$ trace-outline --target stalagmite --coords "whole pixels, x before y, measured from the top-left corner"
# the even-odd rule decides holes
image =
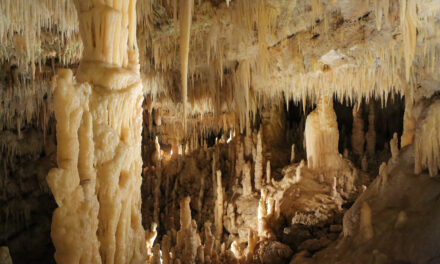
[[[248,261],[251,260],[253,255],[258,241],[258,237],[256,233],[256,232],[251,229],[249,229],[248,232],[248,244],[246,250],[246,258]]]
[[[162,124],[162,120],[161,116],[160,109],[155,109],[155,111],[153,113],[153,119],[156,126],[161,126]]]
[[[333,109],[333,102],[331,97],[325,97],[320,99],[316,109],[308,115],[305,127],[305,134],[307,158],[309,168],[318,169],[326,169],[337,168],[340,163],[340,157],[338,151],[338,146],[339,132],[335,113]]]
[[[403,128],[403,132],[401,138],[401,148],[403,148],[406,146],[413,144],[414,140],[414,135],[416,127],[416,121],[414,116],[413,109],[414,105],[410,98],[406,98],[405,102],[404,123]]]
[[[247,157],[251,156],[252,152],[252,149],[254,145],[252,139],[252,132],[249,128],[247,131],[246,129],[246,134],[244,138],[244,155]]]
[[[77,74],[75,84],[71,70],[60,70],[54,100],[57,123],[58,159],[58,168],[50,171],[47,180],[58,206],[53,215],[52,226],[52,238],[56,249],[55,258],[58,263],[138,263],[145,260],[145,244],[144,231],[141,224],[141,197],[140,192],[142,163],[141,154],[142,104],[143,98],[139,67],[139,61],[136,37],[136,0],[106,2],[81,0],[75,2],[80,24],[80,29],[84,50]]]
[[[406,223],[408,219],[407,213],[404,211],[400,211],[398,215],[397,216],[396,222],[394,227],[397,229],[401,229]]]
[[[223,231],[223,220],[222,222],[223,216],[223,194],[222,179],[221,172],[222,171],[218,170],[216,179],[217,183],[217,188],[216,193],[217,191],[216,199],[215,212],[215,216],[216,238],[217,240],[221,240],[222,235]]]
[[[365,154],[362,158],[361,163],[361,168],[363,171],[367,171],[368,167],[368,162],[367,157]]]
[[[161,247],[162,257],[162,263],[165,264],[171,264],[170,247],[170,239],[168,235],[164,235],[162,239]]]
[[[204,198],[205,186],[205,177],[201,177],[200,182],[201,180],[200,186],[199,195],[197,203],[197,207],[199,211],[199,215],[198,220],[200,223],[202,220],[202,211]],[[215,187],[214,185],[213,187]]]
[[[242,258],[242,254],[239,244],[236,240],[234,240],[231,245],[231,250],[233,253],[236,259],[240,259]]]
[[[304,160],[301,160],[301,161],[297,167],[295,173],[295,177],[293,182],[296,183],[300,181],[301,179],[301,171],[306,165]],[[320,178],[322,175],[323,174],[320,174]]]
[[[266,183],[268,186],[271,182],[271,167],[270,160],[268,160],[266,166]]]
[[[205,238],[204,257],[206,263],[212,263],[213,259],[213,255],[214,241],[215,241],[211,231],[211,223],[209,222],[205,222],[204,227]]]
[[[184,263],[195,263],[197,252],[198,245],[197,238],[197,228],[191,218],[190,197],[184,197],[180,202],[180,223],[181,227],[177,235],[177,247],[181,255],[181,261]]]
[[[383,180],[383,184],[386,184],[388,180],[387,166],[388,165],[384,162],[382,162],[379,168],[379,174],[382,178]]]
[[[375,153],[376,142],[375,121],[374,104],[370,102],[370,106],[368,118],[368,130],[366,136],[366,146],[367,152],[370,157],[373,157]]]
[[[343,155],[344,158],[347,159],[349,158],[349,152],[347,148],[344,148]]]
[[[394,132],[393,137],[390,141],[389,146],[390,144],[390,149],[392,157],[392,160],[395,161],[399,152],[398,143],[398,136],[396,132],[395,134]]]
[[[261,194],[259,202],[258,211],[258,216],[257,214],[258,222],[258,236],[261,237],[266,237],[267,233],[266,219],[267,211],[266,201],[267,197],[267,190],[265,189],[261,189]]]
[[[364,122],[362,118],[362,109],[357,103],[353,108],[353,121],[352,136],[351,140],[352,144],[353,152],[354,153],[359,156],[363,154],[364,150],[365,137],[364,132]]]
[[[159,158],[156,162],[157,166],[156,165],[154,184],[154,207],[153,218],[155,222],[158,225],[160,225],[160,205],[159,207],[161,192],[160,188],[162,180],[162,162],[160,158],[159,156]],[[159,152],[160,154],[160,150],[159,148]]]
[[[151,264],[161,264],[161,259],[160,246],[161,245],[157,244],[153,247],[153,258],[152,256]]]
[[[247,196],[252,194],[252,190],[251,175],[251,163],[249,162],[247,162],[244,167],[243,170],[242,186],[243,190],[243,195]]]
[[[10,255],[9,248],[4,246],[3,246],[1,247],[0,248],[0,263],[5,264],[13,264],[13,262]]]
[[[333,177],[332,186],[331,192],[331,196],[335,198],[337,195],[338,194],[337,189],[337,181],[336,177]]]
[[[237,157],[235,171],[235,177],[238,179],[240,177],[243,170],[244,164],[244,148],[243,143],[239,140],[237,140]]]
[[[99,204],[95,189],[97,178],[96,172],[93,171],[93,151],[94,145],[92,137],[93,133],[92,126],[92,115],[87,111],[82,118],[85,101],[85,97],[79,92],[82,87],[84,95],[90,94],[90,86],[86,85],[82,86],[73,83],[73,76],[71,70],[58,70],[58,87],[55,91],[55,114],[57,121],[57,133],[58,149],[57,154],[58,168],[50,170],[47,180],[58,206],[53,215],[52,222],[52,239],[56,249],[55,258],[58,263],[79,263],[81,258],[91,263],[102,263],[99,251],[99,241],[97,236]],[[87,185],[81,186],[81,179],[88,179]],[[82,149],[83,157],[79,157],[81,142],[84,146]],[[88,224],[83,227],[79,224],[83,222]]]
[[[400,25],[402,33],[403,39],[403,49],[405,62],[405,66],[406,80],[409,81],[410,79],[410,72],[413,62],[416,50],[417,38],[417,26],[418,20],[417,11],[416,0],[400,0]]]
[[[367,202],[364,202],[360,210],[360,222],[359,226],[361,235],[364,240],[369,240],[374,237],[374,233],[372,223],[372,214],[371,209]]]
[[[440,24],[440,0],[40,0],[0,0],[0,205],[0,241],[10,249],[0,246],[0,263],[30,263],[153,264],[376,263],[423,263],[435,261],[440,249],[436,230],[440,230],[437,198],[440,194]]]
[[[258,132],[257,139],[256,156],[254,164],[255,164],[254,175],[254,182],[255,188],[258,192],[260,190],[262,186],[263,176],[263,155],[262,151],[263,151],[261,130]]]
[[[157,236],[157,224],[153,222],[151,225],[151,230],[149,231],[147,230],[145,234],[146,246],[147,250],[147,254],[150,255],[152,254],[152,250],[155,240]]]
[[[191,24],[192,24],[193,0],[180,0],[180,37],[180,64],[181,84],[181,88],[183,104],[182,103],[183,111],[182,110],[183,118],[183,127],[186,134],[187,127],[187,105],[188,97],[187,99],[188,87],[188,62],[190,42]]]
[[[292,164],[295,160],[295,144],[292,144],[291,149],[291,154],[290,161]]]

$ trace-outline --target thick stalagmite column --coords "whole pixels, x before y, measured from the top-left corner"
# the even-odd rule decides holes
[[[47,180],[56,200],[58,206],[53,215],[51,235],[56,249],[55,258],[58,263],[139,263],[145,260],[146,254],[144,232],[141,222],[141,197],[140,193],[142,164],[141,153],[142,107],[143,98],[136,35],[136,0],[76,0],[75,4],[77,8],[84,50],[75,81],[70,70],[60,70],[54,100],[57,123],[58,168],[50,170]]]
[[[309,168],[320,169],[325,169],[338,168],[341,160],[338,150],[338,146],[339,134],[336,116],[333,106],[333,102],[331,97],[325,97],[320,99],[316,109],[308,115],[306,122],[305,129],[306,148],[308,165]]]

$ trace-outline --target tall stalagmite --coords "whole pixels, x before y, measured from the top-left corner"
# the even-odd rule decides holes
[[[141,153],[142,107],[143,100],[138,51],[136,39],[136,0],[115,0],[111,1],[91,0],[76,0],[75,4],[80,22],[80,31],[84,48],[83,54],[75,81],[70,70],[60,70],[54,100],[57,123],[58,167],[50,171],[47,180],[58,205],[53,215],[51,235],[56,249],[55,258],[58,263],[139,263],[145,260],[145,245],[144,230],[141,224],[141,197],[140,193],[142,164]]]
[[[338,150],[339,131],[335,112],[333,108],[333,101],[332,97],[324,97],[320,99],[316,109],[307,116],[305,130],[306,147],[308,166],[309,168],[318,169],[327,169],[338,168],[341,159]]]

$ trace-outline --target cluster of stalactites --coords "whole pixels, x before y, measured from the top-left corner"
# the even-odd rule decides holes
[[[291,56],[273,56],[269,58],[261,52],[272,49],[261,49],[270,37],[271,22],[276,21],[276,14],[263,14],[258,1],[254,3],[243,1],[237,2],[234,8],[242,11],[240,18],[232,17],[235,25],[234,29],[249,29],[257,21],[257,33],[258,47],[249,47],[249,51],[254,56],[242,55],[238,61],[238,66],[233,72],[233,86],[235,105],[238,109],[241,131],[247,126],[249,115],[255,113],[254,104],[260,95],[271,97],[278,97],[284,93],[286,100],[292,99],[296,101],[309,99],[315,100],[323,95],[322,87],[326,86],[325,93],[331,92],[336,95],[339,100],[347,99],[351,102],[358,101],[363,98],[373,97],[381,100],[383,104],[387,104],[388,94],[403,93],[407,81],[412,88],[416,82],[414,75],[410,70],[416,55],[423,59],[413,67],[423,67],[428,64],[432,66],[437,57],[434,45],[427,39],[433,37],[425,32],[425,47],[416,52],[417,36],[416,29],[421,30],[426,27],[418,27],[419,21],[415,0],[406,0],[399,3],[387,1],[374,1],[374,8],[376,12],[377,29],[381,29],[384,22],[389,26],[395,25],[390,20],[391,9],[400,8],[401,28],[403,41],[395,41],[390,39],[388,43],[382,43],[373,47],[357,46],[349,50],[345,50],[347,57],[358,58],[353,61],[345,63],[341,66],[326,70],[312,65],[313,71],[307,72],[304,65],[305,61],[300,47],[304,45],[299,38],[294,49],[296,53]],[[222,60],[230,54],[237,51],[228,51],[224,49],[223,40],[215,41],[214,32],[220,32],[224,30],[221,25],[214,24],[208,38],[208,61],[213,58]],[[280,65],[280,60],[294,60],[296,74],[291,74],[292,70],[280,70],[276,67],[268,68],[263,65]],[[313,1],[312,9],[318,16],[323,14],[325,9],[319,1]],[[235,47],[234,37],[226,38],[229,47]],[[237,36],[246,39],[248,35],[243,32]],[[219,76],[223,76],[223,71],[215,70]],[[428,25],[432,25],[429,19],[425,19]],[[226,56],[216,55],[223,52]],[[249,14],[253,10],[255,15]],[[407,80],[401,77],[406,75]]]
[[[58,56],[62,62],[68,64],[79,59],[80,50],[79,41],[75,36],[78,32],[78,25],[76,11],[72,1],[68,0],[3,0],[0,6],[0,11],[3,15],[0,18],[0,50],[0,61],[5,59],[9,61],[11,60],[20,65],[26,65],[31,64],[33,72],[35,72],[35,64],[40,61],[52,56],[52,54],[45,54],[42,45],[45,40],[47,35],[55,36],[58,40],[59,45],[65,45],[65,48],[73,48],[67,53],[60,52]],[[77,42],[77,46],[70,45],[72,41]],[[16,50],[8,49],[12,45]]]
[[[97,61],[113,65],[117,67],[122,67],[127,68],[131,66],[139,68],[139,62],[136,33],[137,20],[136,19],[136,1],[126,1],[116,0],[103,4],[102,1],[95,0],[91,1],[74,1],[79,11],[80,31],[84,48],[83,61]]]
[[[4,0],[0,6],[0,42],[0,61],[13,59],[15,63],[26,65],[31,64],[33,65],[47,58],[57,57],[65,65],[70,65],[79,61],[82,50],[81,40],[78,38],[79,26],[77,12],[73,4],[81,1],[61,0]],[[131,22],[138,23],[144,33],[151,28],[152,1],[148,0],[139,0],[137,6],[129,7],[139,15]],[[44,42],[48,42],[48,37],[55,38],[57,43],[64,47],[53,52],[47,53],[47,47],[43,47]],[[130,1],[121,1],[120,4],[116,3],[115,7],[127,8],[125,6]],[[110,14],[107,19],[126,19],[129,17],[122,18],[112,17]],[[109,1],[95,1],[105,5]],[[7,48],[12,46],[15,48],[13,53]],[[122,32],[118,31],[114,31],[115,34],[125,34]],[[116,41],[124,41],[123,36]],[[94,1],[90,1],[90,6],[94,5]]]
[[[0,124],[2,124],[4,128],[11,129],[16,128],[18,132],[24,127],[32,123],[43,129],[44,134],[45,133],[49,120],[53,113],[52,92],[53,94],[50,83],[44,80],[30,84],[24,80],[14,82],[9,88],[0,89],[0,97],[1,95],[3,105],[0,109]]]

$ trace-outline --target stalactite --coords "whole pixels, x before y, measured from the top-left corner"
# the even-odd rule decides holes
[[[417,40],[417,27],[418,21],[416,0],[400,0],[400,23],[403,39],[403,49],[405,62],[405,66],[406,80],[409,81],[410,79],[410,72],[413,62],[415,56]]]
[[[240,62],[240,63],[236,72],[234,76],[235,87],[234,91],[235,91],[234,97],[235,104],[238,109],[239,117],[239,121],[240,133],[243,133],[245,127],[246,129],[246,133],[250,132],[249,118],[250,108],[250,91],[251,79],[250,62],[247,60]]]
[[[181,13],[180,22],[180,65],[181,83],[183,106],[183,112],[182,110],[183,118],[183,128],[186,134],[187,124],[187,100],[188,80],[188,62],[190,43],[190,38],[192,18],[193,6],[193,0],[180,0],[180,15]]]
[[[379,31],[380,31],[382,26],[382,18],[383,12],[381,3],[384,2],[380,0],[376,0],[374,1],[375,7],[376,22],[376,26],[378,30]]]

